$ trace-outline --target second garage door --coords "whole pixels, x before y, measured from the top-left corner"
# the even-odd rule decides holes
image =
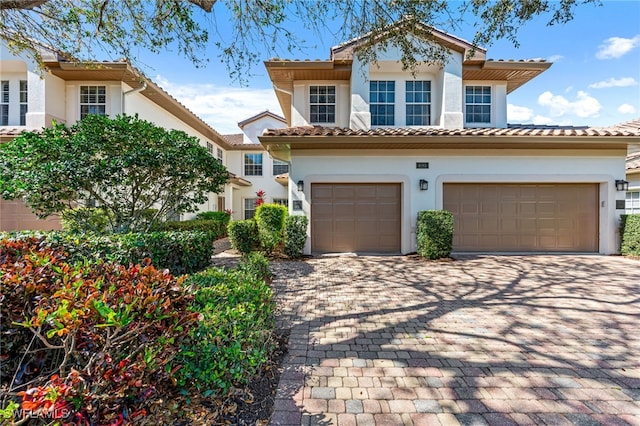
[[[454,214],[454,251],[489,251],[590,252],[598,252],[598,184],[506,184],[490,183],[482,184],[456,183],[444,185],[443,207]]]
[[[311,226],[312,252],[351,252],[400,253],[401,199],[401,185],[392,183],[359,183],[355,184],[335,183],[314,183],[311,187]]]

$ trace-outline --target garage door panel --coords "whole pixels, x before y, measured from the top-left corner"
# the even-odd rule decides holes
[[[454,214],[454,250],[463,251],[561,251],[598,252],[598,184],[519,184],[499,183],[469,184],[444,184],[443,206]],[[473,203],[479,206],[474,213]]]
[[[401,185],[384,183],[379,184],[365,183],[352,184],[332,183],[313,183],[311,187],[311,206],[312,252],[343,252],[347,251],[381,253],[400,253],[400,230],[401,222],[400,215]]]

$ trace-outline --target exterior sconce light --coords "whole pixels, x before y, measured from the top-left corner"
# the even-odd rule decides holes
[[[616,190],[619,191],[627,191],[629,187],[629,182],[625,180],[616,180],[615,182]]]
[[[303,192],[304,188],[304,184],[303,180],[299,180],[298,182],[297,180],[297,189],[299,192]]]
[[[423,179],[420,179],[419,182],[419,189],[422,191],[428,190],[428,181]]]

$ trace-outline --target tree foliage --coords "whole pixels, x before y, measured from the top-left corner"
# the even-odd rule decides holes
[[[150,225],[147,215],[149,209],[156,209],[156,219],[170,212],[195,212],[199,204],[206,202],[208,193],[220,192],[229,175],[226,169],[199,144],[197,139],[177,130],[167,130],[133,116],[119,116],[114,119],[98,115],[90,115],[69,128],[59,123],[40,132],[26,132],[14,140],[0,147],[0,193],[5,200],[22,197],[38,216],[45,217],[72,207],[82,207],[96,203],[104,210],[113,230],[121,232],[141,229]]]
[[[377,43],[400,48],[404,68],[415,69],[417,58],[427,56],[438,62],[444,57],[442,51],[408,41],[405,34],[418,29],[418,22],[454,33],[473,18],[476,31],[473,43],[486,46],[499,39],[508,39],[517,46],[518,29],[524,24],[535,19],[545,19],[549,25],[564,23],[573,19],[577,7],[588,3],[601,4],[600,0],[476,0],[464,2],[441,0],[369,1],[353,0],[326,0],[315,2],[300,0],[230,0],[223,2],[207,0],[172,1],[120,0],[0,0],[0,38],[9,41],[14,51],[30,51],[38,60],[38,51],[34,49],[33,40],[38,40],[69,56],[73,60],[96,60],[95,47],[127,58],[136,64],[136,54],[141,48],[160,53],[170,46],[199,66],[207,60],[204,50],[209,42],[217,47],[219,58],[225,62],[232,77],[241,82],[246,81],[247,72],[261,61],[285,52],[303,51],[307,41],[292,30],[290,24],[294,22],[301,23],[310,31],[320,36],[327,33],[327,27],[338,28],[331,42],[340,42],[369,33]],[[373,44],[364,43],[357,53],[361,60],[376,61],[377,52]],[[404,26],[391,26],[402,18]]]

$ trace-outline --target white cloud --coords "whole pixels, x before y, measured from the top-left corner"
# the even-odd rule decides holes
[[[582,118],[591,117],[597,117],[602,107],[599,101],[595,98],[591,97],[588,93],[581,91],[577,92],[575,101],[571,101],[560,95],[555,95],[548,90],[539,96],[538,101],[539,105],[549,108],[549,112],[552,117],[561,117],[567,115],[575,115]]]
[[[633,105],[624,103],[626,104],[624,104],[620,105],[617,110],[618,110],[619,113],[624,114],[635,114],[637,110]]]
[[[639,45],[640,45],[640,34],[632,38],[615,37],[611,37],[607,39],[599,46],[599,50],[596,54],[596,58],[605,60],[606,59],[614,59],[619,58],[628,53]]]
[[[533,116],[533,111],[531,108],[509,104],[507,106],[507,112],[508,122],[512,123],[515,122],[529,122]]]
[[[539,115],[535,115],[532,120],[533,124],[538,125],[547,125],[558,124],[551,118]]]
[[[549,57],[548,56],[547,61],[550,62],[554,63],[559,61],[565,58],[561,55],[553,55]]]
[[[153,79],[156,83],[210,125],[221,134],[229,134],[240,133],[237,123],[267,109],[276,114],[283,115],[273,89],[257,89],[234,87],[224,87],[213,84],[179,84],[173,83],[159,75]]]
[[[624,77],[619,79],[614,78],[610,78],[606,80],[601,81],[589,85],[590,88],[600,89],[604,88],[617,87],[626,87],[638,85],[638,82],[634,78],[630,77]]]

